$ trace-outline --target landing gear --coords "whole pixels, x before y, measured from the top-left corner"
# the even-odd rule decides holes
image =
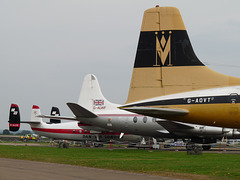
[[[203,148],[201,146],[191,143],[187,143],[186,147],[187,151],[187,154],[190,155],[198,155],[202,154],[202,152]]]
[[[211,145],[202,145],[203,150],[210,150],[211,149]]]
[[[69,145],[67,141],[63,141],[59,142],[59,143],[58,147],[61,148],[69,148]]]

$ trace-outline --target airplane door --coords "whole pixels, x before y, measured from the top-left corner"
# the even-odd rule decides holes
[[[128,118],[125,118],[124,126],[127,130],[128,126]]]
[[[231,93],[229,97],[231,105],[232,104],[234,104],[238,102],[238,94],[236,93]]]
[[[230,106],[229,112],[232,114],[232,117],[236,115],[238,112],[238,108],[237,104],[239,101],[239,97],[237,93],[231,93],[229,96],[229,101],[231,105]]]

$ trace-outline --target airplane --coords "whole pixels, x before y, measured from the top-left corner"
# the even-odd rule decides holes
[[[127,134],[120,139],[120,133],[114,132],[109,132],[105,129],[100,128],[87,125],[76,121],[66,122],[62,122],[58,118],[50,119],[50,122],[43,122],[42,118],[36,116],[41,115],[40,108],[34,104],[32,108],[31,119],[30,121],[20,121],[20,112],[19,108],[17,104],[11,104],[9,116],[9,131],[18,131],[20,127],[20,123],[28,123],[31,127],[31,128],[36,134],[50,138],[61,140],[85,141],[103,142],[114,141],[121,141],[138,142],[142,140],[141,136]],[[56,107],[52,107],[51,114],[52,116],[57,117],[60,115],[59,109]]]
[[[157,6],[153,8],[147,9],[144,13],[137,51],[129,91],[128,98],[125,104],[119,108],[135,113],[141,114],[147,116],[186,123],[190,123],[228,128],[240,128],[240,78],[233,77],[221,74],[210,69],[203,64],[194,53],[193,49],[180,13],[178,9],[174,7],[161,7]]]
[[[192,124],[173,122],[161,119],[158,119],[137,114],[125,111],[118,108],[120,105],[111,103],[104,97],[102,93],[96,76],[92,74],[89,74],[85,76],[79,98],[78,103],[66,103],[76,117],[53,116],[45,115],[38,115],[41,113],[35,113],[38,118],[62,119],[69,120],[74,120],[86,125],[90,128],[94,127],[98,127],[106,130],[110,132],[121,132],[119,138],[124,137],[126,133],[129,134],[133,134],[141,136],[152,137],[157,139],[161,139],[174,138],[174,139],[183,138],[190,143],[196,143],[205,144],[203,148],[208,149],[212,146],[206,145],[206,144],[215,143],[218,139],[222,139],[222,137],[232,138],[236,137],[240,137],[240,133],[237,131],[232,129],[220,128],[215,127]]]

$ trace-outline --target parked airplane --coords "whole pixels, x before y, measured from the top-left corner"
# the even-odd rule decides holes
[[[57,118],[60,114],[58,107],[53,107],[51,111],[51,115],[55,117],[54,119],[50,119],[50,122],[43,122],[41,117],[36,117],[41,114],[39,107],[34,104],[32,108],[31,121],[20,121],[20,113],[18,105],[12,104],[10,108],[9,123],[9,131],[18,131],[20,127],[20,123],[28,123],[33,131],[38,135],[56,139],[72,140],[79,141],[101,141],[106,142],[111,140],[116,141],[123,141],[140,142],[143,138],[140,136],[127,134],[120,139],[120,133],[114,132],[110,132],[101,128],[91,126],[75,121],[60,123],[60,120]]]
[[[230,138],[235,137],[240,135],[240,132],[230,129],[220,128],[190,124],[173,122],[149,117],[144,116],[122,110],[118,109],[119,105],[111,103],[103,96],[96,76],[90,74],[85,76],[79,99],[78,104],[74,103],[66,103],[72,111],[76,117],[67,117],[57,116],[57,117],[42,115],[37,117],[49,118],[53,118],[68,119],[79,121],[82,123],[89,124],[95,127],[106,129],[109,131],[122,132],[120,136],[124,138],[124,133],[133,134],[157,138],[177,138],[190,139],[191,142],[207,144],[216,142],[217,139],[222,139],[223,136]],[[206,146],[208,148],[210,147]]]
[[[185,27],[182,18],[178,9],[173,7],[157,7],[146,10],[144,14],[132,77],[127,103],[119,108],[132,112],[153,117],[182,122],[232,128],[240,128],[240,78],[232,77],[218,73],[208,68],[198,59],[193,50]]]

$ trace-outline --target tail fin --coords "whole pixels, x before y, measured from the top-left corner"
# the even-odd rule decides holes
[[[60,116],[60,112],[58,107],[52,107],[51,111],[51,115],[54,116]],[[50,123],[56,123],[54,124],[58,123],[61,123],[61,120],[59,119],[50,119]]]
[[[38,106],[34,105],[33,104],[31,115],[31,121],[36,122],[41,122],[39,123],[43,122],[41,117],[36,117],[39,115],[41,115],[40,108]]]
[[[92,74],[85,75],[81,90],[80,95],[78,102],[78,104],[90,111],[95,112],[114,109],[119,106],[119,105],[111,103],[106,99],[105,98],[102,93],[97,79],[96,76]]]
[[[182,92],[194,90],[228,86],[239,85],[240,83],[240,79],[218,73],[208,68],[198,59],[193,50],[185,27],[182,18],[178,9],[173,7],[157,7],[149,9],[144,12],[144,15],[136,55],[127,102],[125,103],[129,103],[153,97]]]
[[[20,127],[20,113],[19,108],[17,104],[11,104],[9,116],[9,130],[12,131],[18,131]]]

